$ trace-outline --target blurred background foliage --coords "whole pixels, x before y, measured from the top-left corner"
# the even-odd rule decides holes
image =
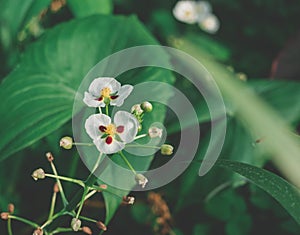
[[[0,59],[1,63],[0,72],[1,79],[18,74],[18,65],[21,60],[21,71],[29,71],[30,63],[26,59],[34,58],[22,53],[32,48],[33,43],[45,40],[44,34],[58,25],[76,18],[84,23],[86,17],[94,14],[111,15],[135,15],[153,37],[163,45],[174,45],[180,37],[199,48],[206,56],[219,62],[238,79],[242,80],[279,113],[283,120],[295,130],[299,129],[300,114],[299,71],[300,42],[299,21],[300,3],[295,0],[251,0],[247,1],[231,0],[210,0],[214,13],[220,18],[221,28],[217,34],[211,35],[201,31],[199,27],[178,22],[171,13],[176,1],[89,0],[70,0],[66,2],[62,0],[14,0],[10,1],[0,0],[0,36],[1,44]],[[216,167],[203,177],[198,177],[198,166],[191,165],[185,173],[168,185],[152,192],[132,192],[137,201],[132,208],[121,206],[110,223],[107,234],[186,234],[199,235],[218,234],[235,235],[258,234],[300,234],[300,228],[288,213],[269,195],[243,178],[226,169]],[[63,174],[79,178],[85,178],[88,174],[75,149],[68,151],[60,149],[58,145],[59,139],[65,135],[72,135],[71,122],[65,117],[58,129],[50,126],[47,131],[51,134],[41,136],[21,151],[10,150],[13,154],[0,162],[0,211],[5,211],[8,203],[13,202],[16,206],[16,213],[40,222],[46,218],[52,191],[53,181],[48,179],[41,182],[34,182],[30,175],[33,169],[40,167],[50,170],[44,155],[48,150],[53,152],[58,170]],[[260,148],[261,136],[254,137],[230,111],[235,111],[231,101],[225,101],[228,114],[228,125],[225,143],[221,157],[252,164],[282,175]],[[209,138],[209,117],[206,106],[199,96],[192,96],[192,86],[177,75],[175,85],[200,107],[196,110],[203,130],[208,134],[200,141],[199,156],[205,151]],[[84,213],[96,218],[104,219],[105,209],[102,197],[98,196],[88,201],[84,208]],[[125,31],[124,35],[130,42],[123,42],[119,34],[119,39],[122,46],[110,49],[103,56],[122,48],[123,44],[129,46],[144,40],[154,40],[137,25],[138,30],[130,38]],[[178,131],[172,115],[167,115],[166,124],[172,134],[168,139],[172,144],[178,141]],[[10,120],[13,126],[18,120],[4,117],[10,104],[1,104],[1,130],[8,129],[2,125]],[[41,65],[49,63],[54,71],[64,67],[64,60],[52,59],[52,61],[37,61]],[[31,229],[17,222],[14,224],[15,234],[31,234]],[[83,62],[85,67],[78,70],[82,76],[93,66],[93,59]],[[78,188],[66,184],[66,195],[73,195]],[[164,163],[165,159],[156,156],[152,164],[153,168]],[[6,223],[0,221],[0,234],[6,234]],[[82,58],[77,66],[90,55],[74,54]],[[134,20],[124,20],[124,24],[131,24]],[[1,131],[1,138],[5,139],[5,132]],[[23,134],[21,129],[15,139]],[[16,150],[19,146],[9,145]],[[97,231],[94,225],[90,225],[93,230]],[[68,225],[68,219],[62,222]],[[85,31],[81,32],[83,40]],[[0,95],[3,99],[4,89]],[[100,47],[108,47],[100,43]]]

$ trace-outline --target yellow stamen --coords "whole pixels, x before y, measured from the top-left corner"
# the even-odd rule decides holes
[[[116,132],[116,128],[114,124],[110,124],[107,126],[106,127],[105,133],[109,135],[114,136]]]
[[[107,87],[106,87],[102,89],[101,92],[101,96],[105,98],[109,98],[111,93],[111,89]]]

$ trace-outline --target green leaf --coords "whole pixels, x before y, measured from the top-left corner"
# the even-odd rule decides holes
[[[256,91],[261,95],[263,99],[269,103],[279,114],[286,122],[296,127],[300,121],[300,91],[299,93],[300,87],[300,82],[293,81],[273,80],[250,80],[249,85],[253,87],[255,91]]]
[[[98,15],[62,24],[45,33],[42,38],[28,48],[18,68],[6,77],[0,88],[1,107],[0,112],[1,116],[0,123],[1,129],[0,152],[1,160],[41,139],[60,127],[72,117],[72,111],[75,93],[79,85],[86,74],[97,62],[116,51],[133,46],[157,43],[138,21],[135,17],[124,17],[102,16]],[[136,84],[145,81],[163,81],[171,84],[174,80],[172,72],[158,68],[147,67],[126,72],[118,78],[122,83]],[[107,224],[120,204],[120,198],[129,192],[118,192],[117,190],[113,192],[121,196],[116,197],[104,192],[107,208]],[[149,114],[149,120],[143,123],[145,130],[153,120],[162,122],[164,118],[165,108],[157,105],[156,112]],[[153,157],[146,158],[142,161],[137,161],[131,156],[127,157],[137,169],[146,171]],[[114,70],[114,66],[119,66],[122,61],[113,61],[116,63],[110,64],[110,69]],[[159,91],[162,95],[167,100],[171,93]],[[122,163],[119,156],[114,156],[116,161]],[[112,172],[108,173],[114,178],[119,178]],[[161,60],[167,61],[168,57],[162,56]]]
[[[212,75],[220,90],[225,99],[234,107],[232,115],[238,119],[243,125],[255,137],[264,138],[264,141],[260,144],[264,153],[272,157],[272,159],[280,171],[291,181],[299,186],[300,171],[297,169],[300,162],[299,154],[300,150],[299,140],[297,138],[292,132],[292,128],[286,124],[286,122],[268,105],[247,86],[247,84],[237,79],[235,75],[223,66],[211,58],[207,58],[205,51],[197,45],[197,44],[185,39],[178,39],[181,43],[173,43],[172,45],[184,51],[194,57],[201,62]],[[195,66],[187,65],[187,67],[196,73],[200,70]]]
[[[300,210],[299,212],[300,204],[300,194],[299,189],[292,185],[282,178],[275,174],[263,169],[244,163],[226,160],[219,160],[215,165],[229,169],[247,178],[251,182],[255,184],[261,188],[268,193],[280,203],[294,219],[300,226]]]
[[[78,18],[80,18],[96,14],[111,14],[113,9],[113,5],[112,0],[83,0],[85,1],[79,0],[72,0],[67,2],[68,5],[74,15]]]
[[[2,117],[0,121],[1,130],[0,151],[1,155],[0,160],[5,158],[23,148],[28,146],[43,137],[54,131],[71,118],[73,101],[77,88],[85,74],[99,61],[103,58],[121,49],[142,44],[154,44],[156,43],[139,22],[133,17],[124,17],[95,16],[84,19],[72,21],[61,25],[48,32],[38,41],[30,46],[25,53],[21,62],[17,69],[7,76],[0,87],[0,92],[1,104],[0,113]],[[165,76],[165,73],[158,73],[149,71],[150,74],[156,79],[160,76]],[[139,82],[139,74],[135,74],[132,78]],[[119,43],[107,43],[117,41]],[[140,79],[148,79],[144,77]]]

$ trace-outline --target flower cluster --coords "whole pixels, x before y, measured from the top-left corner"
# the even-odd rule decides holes
[[[206,1],[198,1],[182,0],[177,2],[173,10],[173,13],[176,19],[182,22],[189,24],[195,24],[197,23],[202,30],[207,32],[213,34],[217,32],[220,26],[220,24],[219,20],[212,12],[212,8],[210,4]]]
[[[118,111],[112,116],[109,112],[109,106],[122,106],[125,100],[131,93],[134,87],[130,85],[121,85],[115,78],[107,77],[101,77],[93,80],[90,85],[87,92],[85,92],[83,102],[89,107],[96,108],[99,112],[88,117],[85,123],[85,129],[87,134],[93,141],[93,143],[101,154],[111,154],[118,153],[123,158],[125,162],[132,171],[134,173],[136,182],[143,188],[145,187],[149,180],[143,175],[136,172],[131,165],[122,151],[127,145],[137,139],[147,136],[151,138],[162,138],[163,130],[157,127],[153,126],[149,128],[148,133],[137,136],[137,133],[142,130],[142,125],[144,114],[152,111],[153,107],[151,103],[147,101],[132,106],[131,113],[124,111]],[[171,155],[173,152],[173,147],[165,144],[159,147],[155,146],[152,147],[160,149],[162,155]],[[70,145],[74,144],[69,137],[63,137],[60,142],[61,146],[67,149],[70,149]],[[105,108],[105,115],[102,111],[102,108]]]

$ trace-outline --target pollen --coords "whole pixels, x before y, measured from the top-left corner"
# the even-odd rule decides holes
[[[114,124],[110,124],[107,126],[106,127],[105,133],[111,136],[114,136],[116,132],[116,128]]]
[[[110,88],[106,87],[102,89],[101,92],[101,97],[108,98],[110,97],[111,92],[112,92]]]

